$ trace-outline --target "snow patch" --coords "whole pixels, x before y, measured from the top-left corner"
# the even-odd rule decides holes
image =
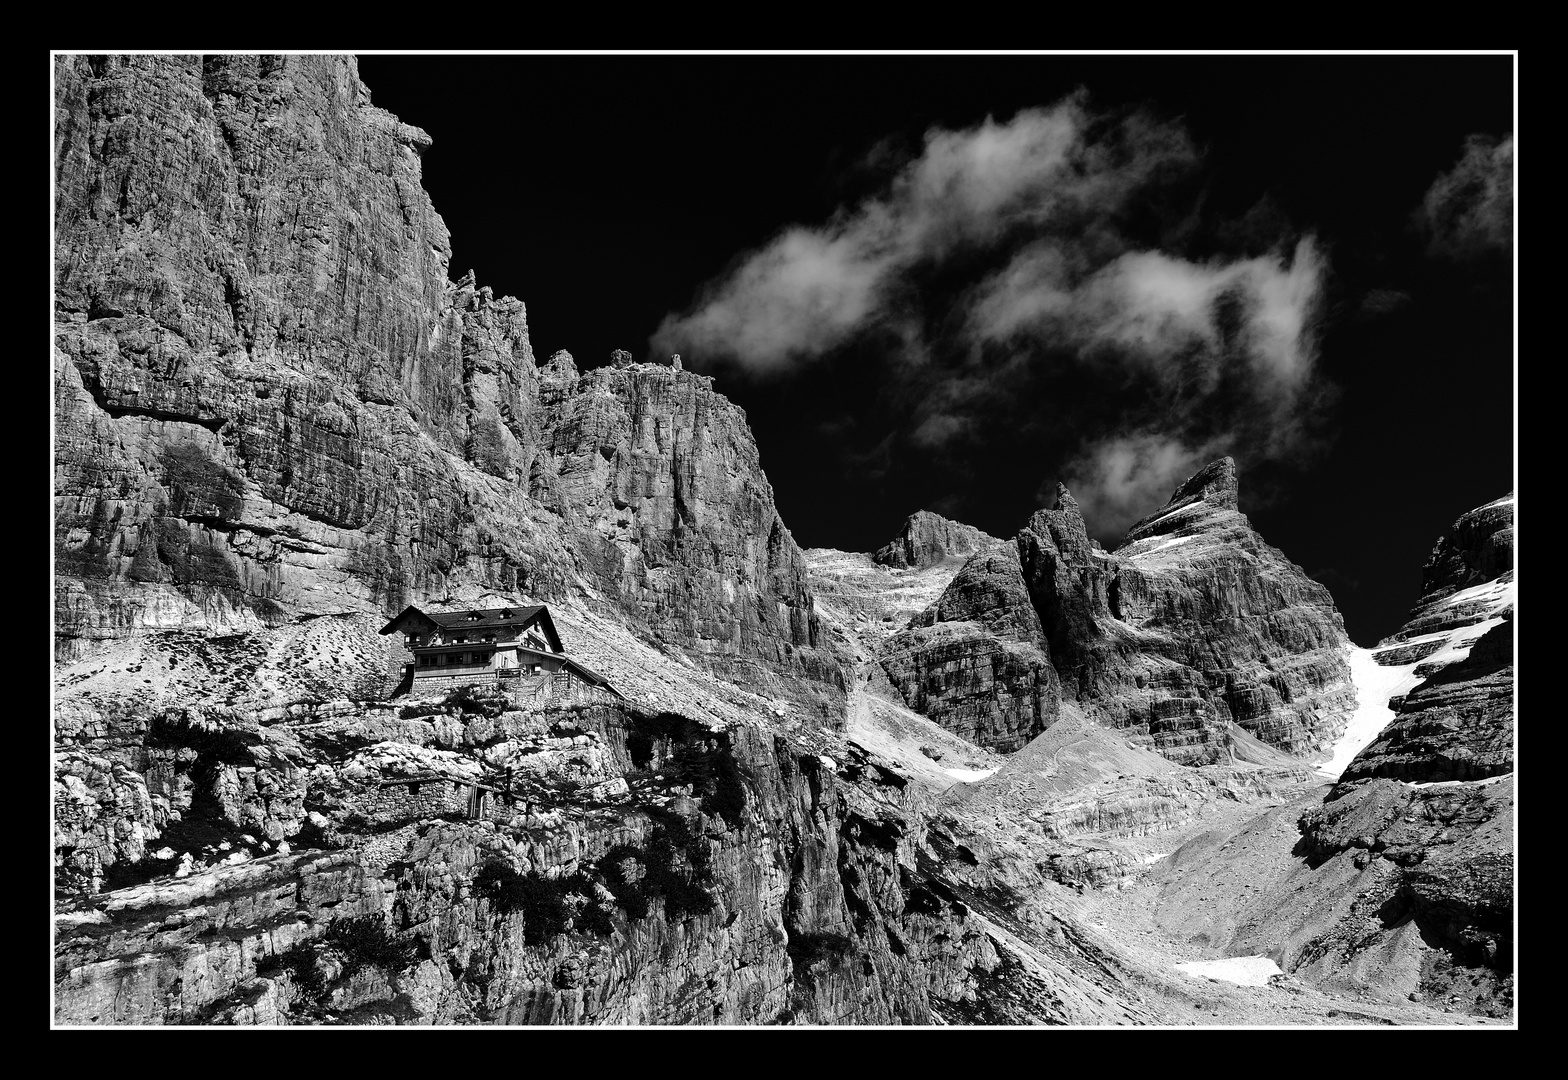
[[[1186,974],[1249,986],[1266,986],[1270,978],[1284,973],[1274,960],[1264,956],[1248,956],[1209,961],[1196,961],[1177,964],[1176,968]]]
[[[1517,581],[1504,581],[1494,580],[1456,592],[1444,600],[1444,606],[1453,606],[1469,602],[1481,601],[1488,603],[1488,615],[1499,614],[1504,608],[1513,606],[1517,596]]]
[[[1158,862],[1164,858],[1168,857],[1169,853],[1150,853],[1142,856],[1140,862],[1145,865],[1149,865]]]
[[[1495,783],[1513,776],[1512,770],[1507,773],[1472,781],[1406,782],[1401,782],[1405,786],[1415,788],[1431,788],[1438,787],[1443,788],[1465,786],[1482,786]]]
[[[947,775],[964,782],[974,782],[985,779],[997,772],[996,768],[980,770],[956,769],[947,769],[941,770]]]

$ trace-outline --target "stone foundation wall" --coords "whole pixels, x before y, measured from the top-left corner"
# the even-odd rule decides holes
[[[462,780],[433,779],[416,783],[399,783],[369,788],[355,795],[355,804],[358,812],[373,822],[407,821],[449,814],[468,814],[471,785]],[[499,793],[489,792],[484,802],[482,817],[488,820],[506,821],[516,812]]]

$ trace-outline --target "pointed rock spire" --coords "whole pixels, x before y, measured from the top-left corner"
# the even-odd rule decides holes
[[[1172,505],[1189,497],[1196,496],[1222,509],[1239,510],[1238,489],[1235,463],[1233,458],[1226,456],[1211,463],[1182,483],[1172,495],[1167,505]]]

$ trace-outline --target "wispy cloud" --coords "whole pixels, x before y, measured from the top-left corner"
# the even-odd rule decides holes
[[[757,375],[777,374],[837,347],[859,333],[903,320],[902,299],[914,274],[955,258],[985,253],[1014,242],[1018,236],[1070,229],[1087,250],[1094,224],[1105,222],[1140,186],[1193,160],[1193,150],[1181,131],[1134,118],[1114,123],[1092,116],[1080,94],[1049,109],[1026,110],[1004,124],[990,120],[965,131],[928,131],[922,153],[894,173],[881,193],[815,227],[792,226],[746,258],[728,275],[707,285],[690,312],[667,315],[651,339],[654,352],[679,351],[699,362],[732,364]],[[1122,243],[1109,240],[1114,254]]]
[[[1201,171],[1201,155],[1183,128],[1139,113],[1098,114],[1083,95],[962,130],[931,129],[919,153],[893,169],[879,192],[818,225],[792,225],[703,289],[688,312],[668,314],[650,341],[655,352],[678,351],[699,365],[726,366],[763,379],[788,375],[852,343],[887,365],[903,445],[961,463],[958,447],[996,432],[998,425],[1071,428],[1066,453],[1035,465],[1037,477],[1055,467],[1067,477],[1098,534],[1107,535],[1159,505],[1176,484],[1215,455],[1290,457],[1310,444],[1308,421],[1321,387],[1316,368],[1316,331],[1328,262],[1315,240],[1285,233],[1282,217],[1255,213],[1211,230],[1213,236],[1246,235],[1246,255],[1196,257],[1160,245],[1159,236],[1193,235],[1198,200],[1171,199]],[[1178,229],[1150,228],[1149,216],[1168,202]],[[1079,409],[1060,399],[1062,377],[1086,398]],[[1281,230],[1271,244],[1258,242],[1265,218]]]
[[[1225,454],[1227,448],[1223,440],[1193,447],[1177,437],[1155,431],[1115,437],[1092,442],[1065,468],[1066,481],[1093,531],[1103,538],[1118,539],[1132,524],[1163,504],[1181,481],[1197,472],[1210,461]]]
[[[1416,218],[1428,237],[1429,252],[1452,259],[1466,259],[1494,251],[1512,251],[1513,224],[1514,139],[1511,134],[1500,140],[1484,135],[1472,135],[1466,142],[1464,154],[1454,168],[1438,177],[1426,193]]]

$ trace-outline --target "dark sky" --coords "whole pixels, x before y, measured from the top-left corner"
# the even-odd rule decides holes
[[[1472,135],[1496,141],[1513,133],[1513,57],[596,57],[360,55],[360,70],[375,102],[434,137],[423,161],[425,186],[452,233],[454,278],[472,267],[481,283],[525,301],[536,355],[566,347],[582,367],[602,366],[616,347],[653,359],[650,340],[668,315],[687,313],[791,225],[833,236],[870,200],[886,205],[934,131],[971,132],[988,117],[1003,126],[1079,91],[1088,111],[1114,127],[1131,115],[1186,138],[1192,160],[1117,211],[1109,249],[1092,214],[1050,226],[1071,251],[1156,251],[1203,268],[1262,258],[1310,235],[1322,262],[1311,336],[1312,390],[1288,411],[1259,411],[1259,391],[1181,385],[1184,439],[1235,431],[1243,509],[1268,541],[1332,589],[1353,640],[1366,645],[1395,630],[1416,598],[1427,552],[1457,515],[1513,487],[1514,291],[1511,249],[1422,224],[1417,213],[1434,182],[1457,169]],[[868,551],[890,539],[908,513],[925,506],[1007,538],[1040,506],[1086,444],[1161,424],[1161,391],[1136,364],[1085,362],[1082,339],[962,348],[962,318],[979,282],[1040,238],[1011,231],[1006,243],[919,262],[896,277],[899,311],[763,375],[711,350],[681,348],[688,367],[716,375],[716,388],[746,410],[782,515],[801,545]],[[965,400],[960,434],[935,445],[915,434],[938,389],[959,380],[984,392]],[[1276,431],[1286,419],[1295,435],[1284,453]],[[1224,331],[1217,349],[1241,350]]]

